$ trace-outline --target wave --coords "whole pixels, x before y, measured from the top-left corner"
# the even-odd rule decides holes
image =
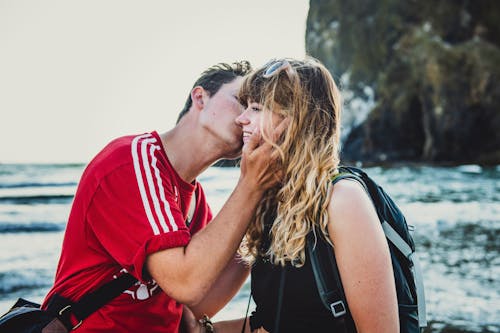
[[[33,188],[42,187],[60,187],[75,186],[78,184],[75,182],[69,182],[57,183],[51,182],[47,183],[37,182],[20,182],[22,183],[0,184],[0,189],[22,188],[26,188],[35,187]]]
[[[55,195],[44,195],[22,196],[8,196],[0,197],[0,203],[2,204],[6,203],[13,204],[41,204],[66,203],[70,203],[74,196],[73,194],[59,194]]]
[[[42,269],[32,269],[34,270],[20,271],[16,271],[0,272],[0,297],[9,294],[21,291],[27,291],[35,289],[43,288],[47,288],[50,284],[50,273]]]
[[[65,227],[63,223],[38,222],[31,223],[26,223],[22,224],[16,223],[0,223],[0,234],[13,233],[23,233],[46,232],[55,232],[64,230]]]

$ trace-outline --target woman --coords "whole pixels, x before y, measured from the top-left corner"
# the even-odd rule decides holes
[[[282,184],[268,191],[257,210],[255,219],[247,231],[242,254],[252,261],[251,286],[256,308],[250,318],[247,332],[275,332],[279,325],[279,332],[342,332],[339,322],[321,303],[305,248],[307,235],[317,229],[317,237],[322,237],[334,246],[337,263],[349,307],[357,332],[399,332],[397,301],[389,249],[372,203],[360,184],[353,181],[341,180],[331,187],[331,179],[338,173],[341,101],[340,94],[329,71],[316,60],[309,58],[303,61],[288,59],[275,60],[246,77],[239,94],[240,101],[246,105],[246,110],[236,120],[242,127],[244,144],[252,133],[260,130],[263,140],[275,142],[275,148],[280,154],[283,173]],[[215,323],[215,332],[240,332],[242,321],[236,326],[234,321]],[[273,137],[274,127],[286,117],[289,126],[276,141]],[[279,288],[283,290],[282,306],[278,308]]]

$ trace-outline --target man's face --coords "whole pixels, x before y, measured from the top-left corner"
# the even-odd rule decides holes
[[[204,126],[215,138],[220,146],[221,154],[224,158],[236,158],[241,154],[242,140],[242,132],[241,127],[234,121],[243,111],[243,107],[239,102],[237,97],[243,78],[238,77],[231,82],[222,85],[220,89],[212,96],[208,98],[203,111],[203,122]]]

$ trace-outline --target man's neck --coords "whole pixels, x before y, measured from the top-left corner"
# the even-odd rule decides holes
[[[190,127],[188,123],[184,126],[178,125],[171,130],[160,134],[161,140],[167,156],[171,164],[182,179],[189,183],[193,182],[201,173],[222,157],[221,152],[211,147],[209,143],[200,131]]]

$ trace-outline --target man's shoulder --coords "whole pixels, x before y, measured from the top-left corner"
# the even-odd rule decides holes
[[[109,142],[93,159],[90,164],[102,166],[105,165],[124,164],[122,163],[128,160],[131,160],[131,144],[136,135],[129,135],[116,138]]]
[[[98,155],[105,155],[103,156],[122,154],[127,155],[131,155],[133,146],[137,147],[145,142],[150,142],[156,138],[150,133],[145,133],[143,134],[138,134],[122,136],[114,139],[109,142],[101,151]]]
[[[142,150],[148,150],[148,145],[153,144],[156,140],[155,136],[150,133],[146,133],[142,134],[138,134],[122,136],[114,139],[107,144],[92,160],[87,167],[88,171],[92,173],[99,178],[105,177],[107,175],[128,166],[132,168],[134,164],[138,163],[142,156]]]

